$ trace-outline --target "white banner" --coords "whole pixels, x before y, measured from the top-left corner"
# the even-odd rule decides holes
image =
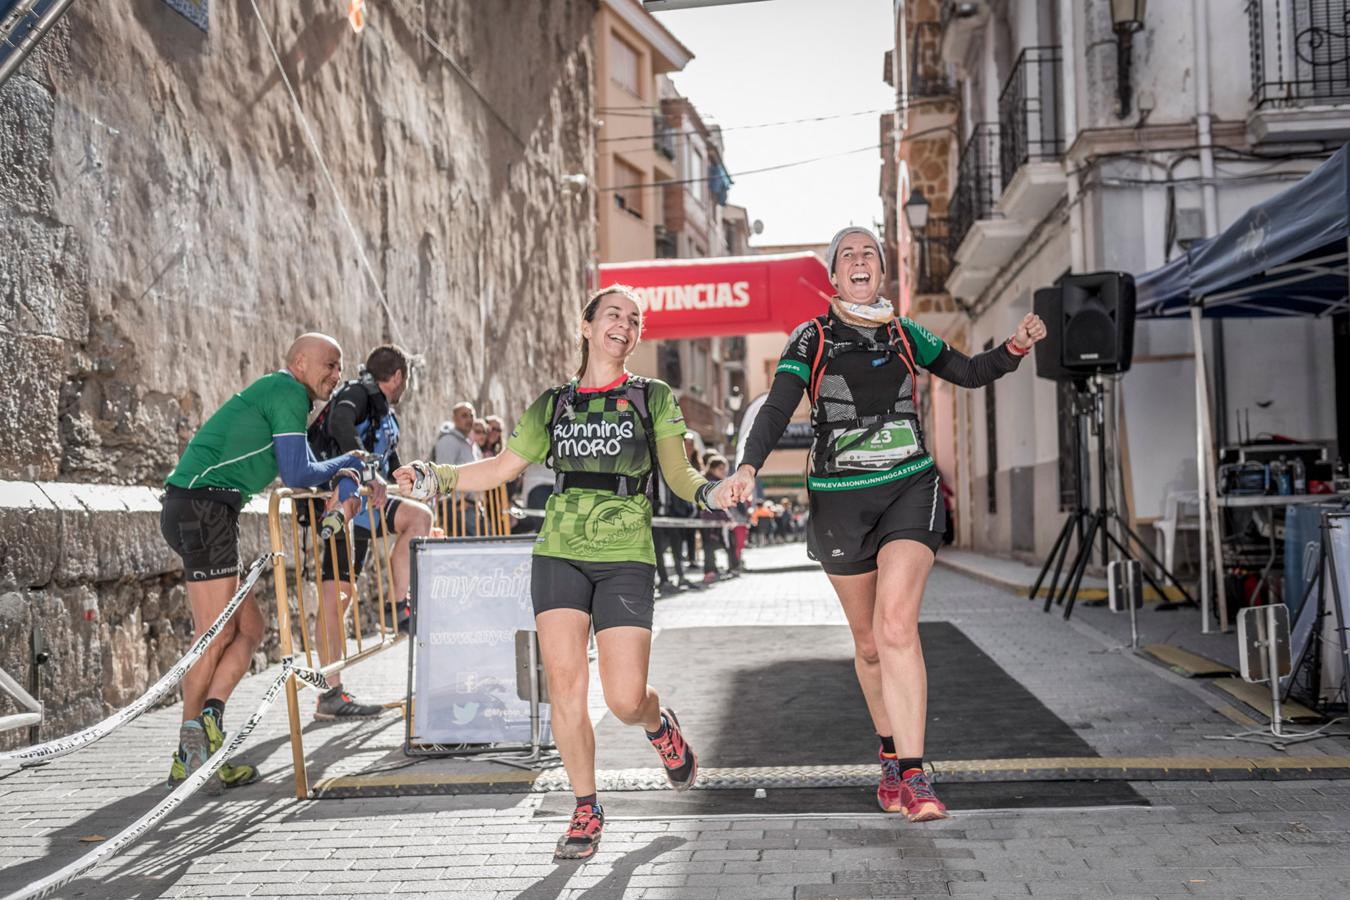
[[[424,540],[413,545],[413,582],[417,606],[413,681],[415,701],[409,741],[414,744],[516,744],[527,746],[531,743],[530,705],[517,694],[515,632],[535,630],[530,588],[533,535],[520,538]],[[547,705],[541,708],[541,742],[552,743],[547,733]]]

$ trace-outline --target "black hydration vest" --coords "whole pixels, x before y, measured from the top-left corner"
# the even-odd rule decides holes
[[[609,491],[623,497],[645,494],[655,503],[654,480],[658,465],[653,423],[648,402],[649,379],[633,375],[621,387],[601,394],[589,393],[583,398],[574,383],[554,388],[552,394],[552,412],[549,427],[549,453],[545,464],[555,471],[554,493],[560,493],[570,487]],[[650,468],[644,476],[636,477],[613,473],[569,472],[558,471],[555,464],[555,436],[557,427],[563,419],[574,414],[577,405],[587,405],[602,396],[608,406],[625,399],[636,412],[643,427],[650,456]]]
[[[836,462],[837,451],[832,434],[838,430],[863,429],[861,434],[851,446],[862,445],[889,424],[909,420],[920,447],[924,446],[921,423],[917,414],[917,367],[911,346],[898,319],[893,318],[885,325],[888,340],[884,343],[871,339],[834,340],[829,315],[815,318],[820,337],[808,384],[811,407],[811,423],[815,436],[815,446],[812,452],[813,476],[822,477],[839,474]],[[902,389],[891,410],[882,414],[859,416],[854,402],[833,401],[827,396],[823,402],[820,398],[821,383],[830,362],[843,354],[864,352],[871,354],[895,354],[909,373],[910,392],[907,396]],[[846,406],[851,407],[851,414],[832,413],[831,406]]]

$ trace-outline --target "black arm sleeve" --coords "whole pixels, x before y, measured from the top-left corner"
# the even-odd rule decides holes
[[[750,465],[757,471],[762,467],[769,454],[778,443],[800,401],[806,386],[796,374],[780,371],[775,377],[765,402],[759,410],[746,441],[746,448],[742,463]]]
[[[329,416],[328,429],[330,434],[338,444],[340,450],[345,453],[364,449],[356,430],[356,425],[365,411],[364,389],[358,386],[356,390],[348,390],[335,400]]]
[[[961,387],[970,388],[982,387],[1018,368],[1022,358],[1012,353],[1005,343],[970,357],[944,343],[938,354],[926,368],[939,378]]]

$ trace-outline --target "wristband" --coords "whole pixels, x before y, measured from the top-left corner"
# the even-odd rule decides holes
[[[431,470],[436,480],[438,493],[447,494],[454,492],[459,479],[459,472],[458,467],[452,464],[443,464],[431,463]]]
[[[694,503],[699,510],[709,510],[713,508],[710,502],[711,495],[716,488],[717,482],[711,482],[710,481],[702,484],[696,489]]]
[[[1031,352],[1032,348],[1020,349],[1015,343],[1014,338],[1011,337],[1004,343],[1010,353],[1016,357],[1023,357],[1027,355]]]

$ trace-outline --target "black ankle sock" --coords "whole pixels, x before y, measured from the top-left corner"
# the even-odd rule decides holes
[[[664,715],[661,715],[661,724],[656,732],[644,731],[649,740],[655,741],[665,735],[668,729],[668,724]]]
[[[597,796],[596,792],[588,795],[576,797],[576,805],[578,808],[584,806],[598,806]]]
[[[215,716],[218,725],[223,725],[223,718],[225,707],[224,701],[212,698],[206,700],[203,706],[203,712],[212,711]]]
[[[899,765],[902,774],[912,769],[923,770],[923,757],[916,758],[900,758]]]
[[[882,753],[892,756],[896,755],[896,751],[893,736],[884,736],[878,735]]]

